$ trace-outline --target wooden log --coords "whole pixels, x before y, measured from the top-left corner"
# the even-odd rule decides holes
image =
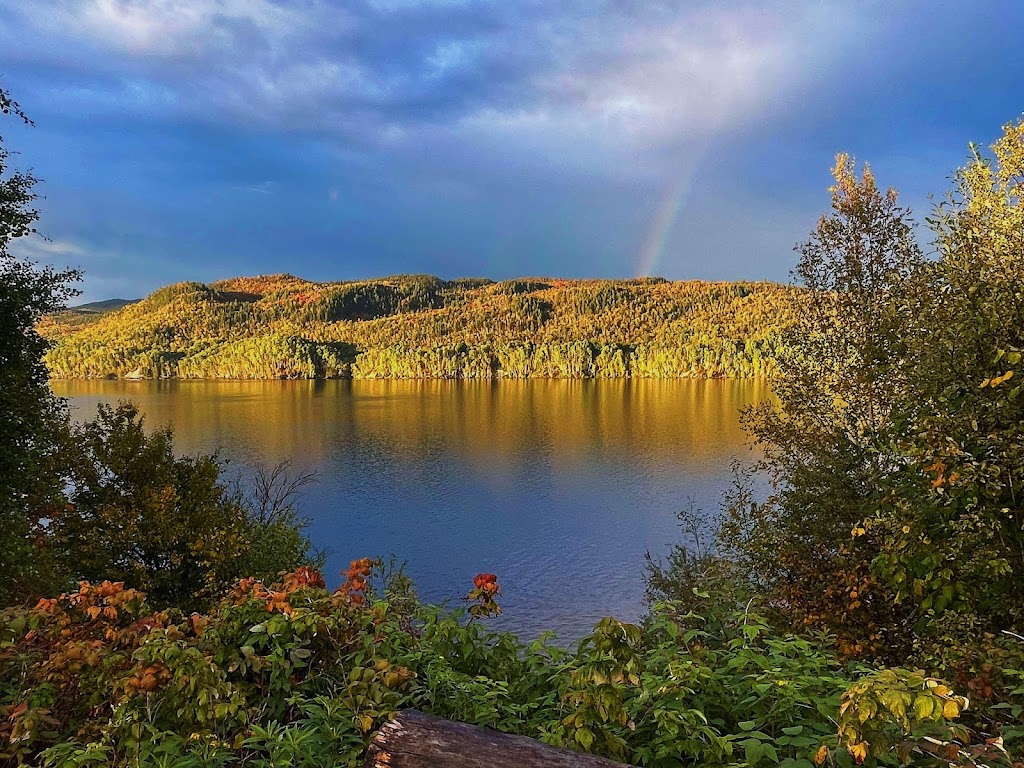
[[[603,758],[550,746],[528,737],[511,735],[494,730],[429,716],[415,710],[404,710],[380,729],[368,748],[363,768],[622,768],[622,764]]]

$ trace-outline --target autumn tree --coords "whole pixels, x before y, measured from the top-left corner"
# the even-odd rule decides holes
[[[894,589],[896,599],[911,608],[916,633],[933,647],[946,648],[971,643],[983,634],[1019,630],[1024,616],[1024,402],[1021,396],[1021,362],[1024,345],[1024,120],[1006,126],[988,158],[975,148],[969,164],[956,174],[954,191],[940,204],[931,220],[940,259],[921,267],[905,300],[914,322],[904,337],[906,366],[911,383],[893,405],[891,419],[900,428],[893,443],[893,471],[877,513],[868,517],[863,531],[880,546],[872,569]]]
[[[723,543],[757,578],[787,619],[801,626],[826,627],[843,632],[850,653],[884,645],[886,632],[900,620],[891,600],[879,594],[860,540],[851,540],[851,532],[871,512],[889,467],[877,447],[891,429],[890,410],[906,379],[901,342],[910,319],[899,298],[907,281],[923,261],[908,211],[900,205],[894,190],[883,191],[866,165],[859,174],[852,159],[840,154],[834,169],[831,212],[823,217],[807,242],[797,247],[800,257],[794,273],[805,288],[797,321],[785,337],[779,357],[779,372],[771,384],[778,399],[747,411],[745,423],[765,454],[759,466],[772,479],[774,491],[764,503],[753,503],[746,492],[739,495],[723,528]]]

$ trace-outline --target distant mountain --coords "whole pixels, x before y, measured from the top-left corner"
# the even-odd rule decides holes
[[[681,281],[647,278],[631,280],[576,280],[529,278],[500,282],[479,278],[454,280],[404,275],[361,281],[317,283],[286,275],[235,278],[211,284],[188,282],[167,286],[138,302],[118,300],[88,304],[43,320],[39,331],[55,343],[46,356],[52,375],[58,378],[207,378],[254,379],[291,378],[673,378],[754,377],[771,373],[784,330],[793,322],[796,289],[772,283]]]
[[[141,299],[119,299],[115,298],[106,300],[86,303],[68,308],[68,311],[75,312],[100,314],[118,310],[125,306],[137,303]]]

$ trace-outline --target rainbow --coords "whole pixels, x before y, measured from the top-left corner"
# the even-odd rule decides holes
[[[636,259],[635,277],[644,277],[653,275],[660,266],[668,239],[688,199],[703,150],[693,160],[690,168],[666,189],[656,210],[650,226]]]

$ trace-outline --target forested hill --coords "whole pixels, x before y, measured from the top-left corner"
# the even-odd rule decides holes
[[[782,330],[792,321],[794,289],[770,283],[669,282],[656,277],[622,281],[530,279],[495,282],[484,279],[443,280],[428,276],[400,276],[357,282],[316,283],[285,275],[229,279],[209,285],[192,282],[166,286],[143,300],[103,314],[62,313],[43,320],[39,330],[55,343],[46,360],[55,378],[332,378],[721,377],[752,377],[770,373]]]

